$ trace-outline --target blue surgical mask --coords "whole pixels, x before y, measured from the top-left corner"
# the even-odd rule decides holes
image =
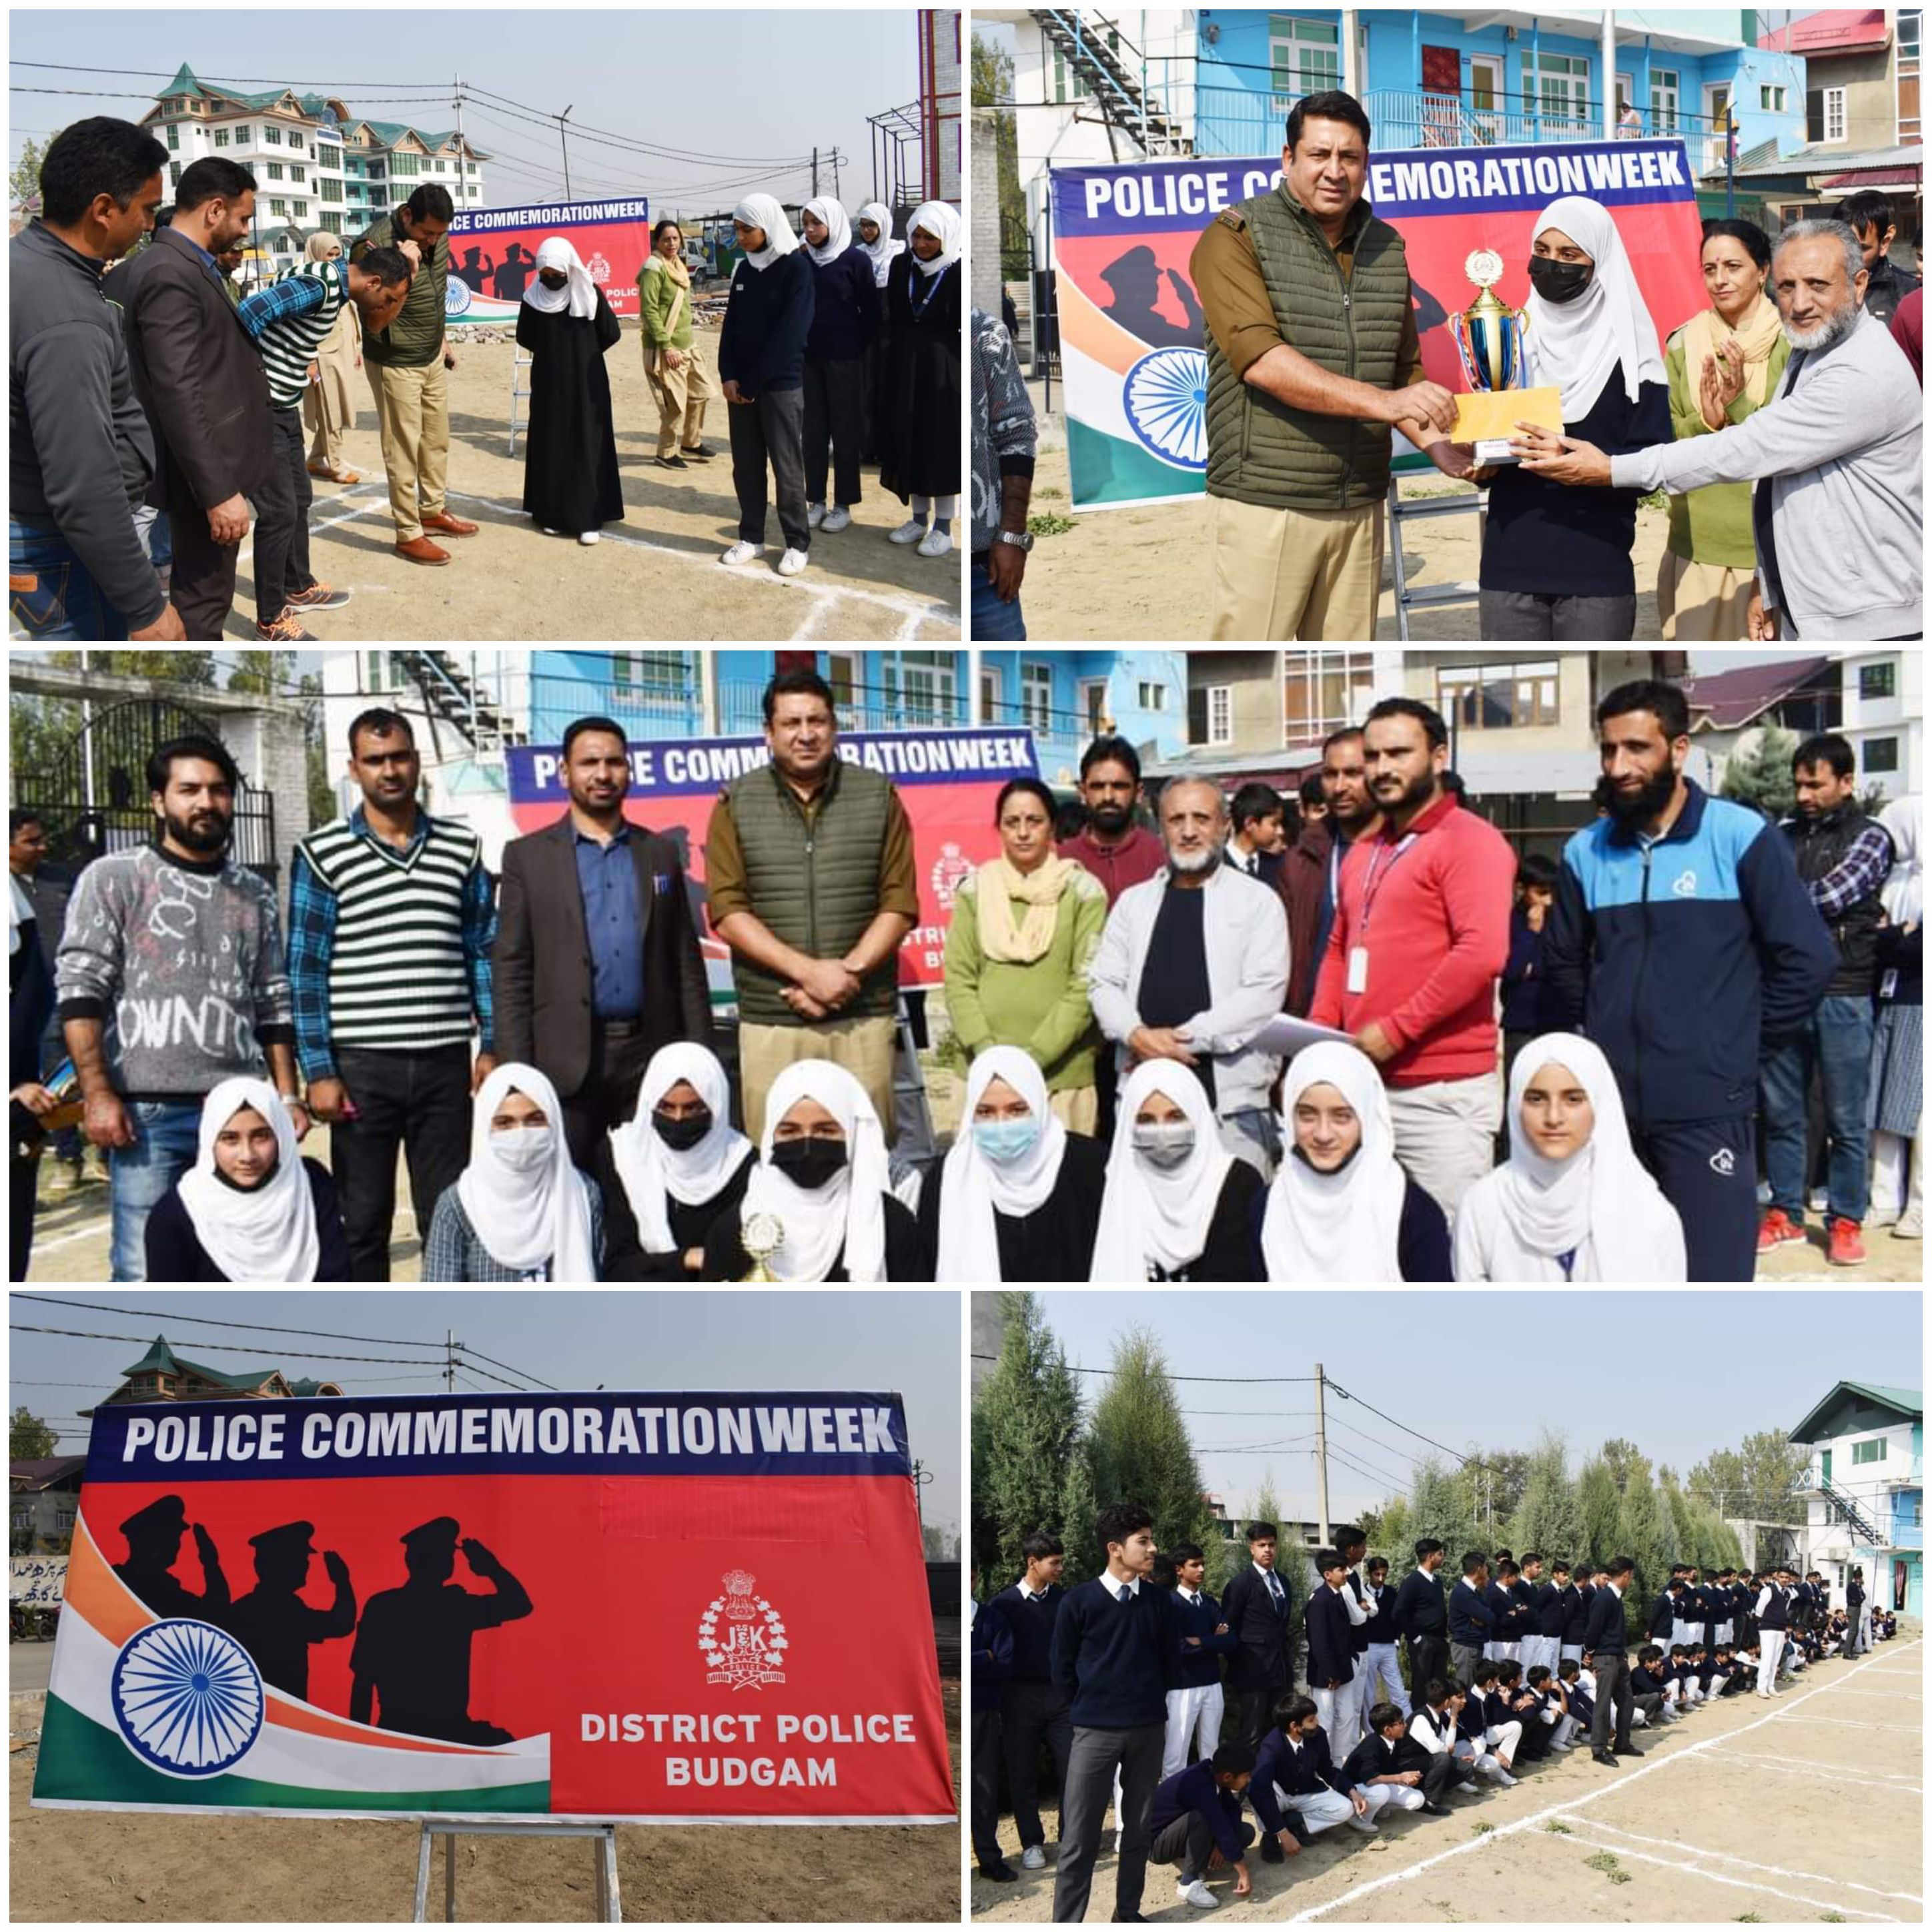
[[[1015,1161],[1024,1156],[1034,1145],[1040,1132],[1040,1124],[1033,1114],[1018,1118],[974,1122],[973,1136],[979,1150],[989,1160],[999,1164]]]

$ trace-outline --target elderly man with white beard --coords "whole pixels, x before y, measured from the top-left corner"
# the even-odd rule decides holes
[[[1167,781],[1159,797],[1158,817],[1167,862],[1160,874],[1124,891],[1114,905],[1089,971],[1091,1006],[1105,1034],[1117,1045],[1121,1078],[1144,1060],[1172,1059],[1192,1068],[1213,1106],[1222,1145],[1270,1179],[1281,1151],[1278,1126],[1268,1097],[1280,1062],[1249,1042],[1283,1006],[1289,964],[1286,916],[1277,892],[1222,860],[1229,830],[1226,806],[1218,786],[1205,777],[1180,773]]]
[[[1922,634],[1922,396],[1911,364],[1884,326],[1862,307],[1868,278],[1857,236],[1843,222],[1804,220],[1786,227],[1775,243],[1770,286],[1792,350],[1778,396],[1744,422],[1712,434],[1610,457],[1589,443],[1521,424],[1515,448],[1526,466],[1565,483],[1685,492],[1713,483],[1752,480],[1759,580],[1749,615],[1751,640],[1905,640]]]

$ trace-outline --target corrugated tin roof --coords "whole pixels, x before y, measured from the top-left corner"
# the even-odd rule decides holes
[[[1810,1410],[1789,1436],[1791,1441],[1804,1443],[1820,1439],[1812,1432],[1815,1425],[1846,1390],[1917,1418],[1922,1415],[1922,1393],[1917,1390],[1904,1389],[1842,1379]]]
[[[1693,711],[1707,714],[1694,720],[1694,730],[1699,724],[1717,729],[1732,729],[1748,724],[1779,700],[1810,682],[1832,660],[1819,656],[1746,665],[1728,671],[1684,678],[1679,681]]]
[[[1890,36],[1884,8],[1851,10],[1818,10],[1804,18],[1758,36],[1757,46],[1767,50],[1814,56],[1835,50],[1870,51],[1888,45]]]

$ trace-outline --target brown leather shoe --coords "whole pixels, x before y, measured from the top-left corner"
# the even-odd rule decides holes
[[[396,554],[410,561],[425,565],[445,565],[450,560],[449,554],[424,536],[406,542],[398,541],[394,546]]]
[[[426,529],[433,529],[448,536],[456,537],[466,537],[476,533],[479,527],[477,524],[453,516],[446,511],[423,517],[422,520]]]

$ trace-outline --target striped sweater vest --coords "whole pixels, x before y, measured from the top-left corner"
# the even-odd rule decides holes
[[[274,278],[277,282],[297,278],[322,283],[326,292],[321,306],[304,315],[286,316],[268,326],[258,340],[273,404],[278,410],[299,408],[308,386],[308,368],[334,328],[348,297],[346,274],[340,261],[299,262]]]
[[[427,818],[428,833],[409,861],[374,839],[356,835],[346,819],[334,821],[302,840],[299,849],[337,902],[334,938],[328,974],[330,1032],[335,1045],[377,1051],[405,1052],[470,1040],[472,1030],[472,999],[461,930],[465,883],[482,857],[476,833],[452,822]]]

